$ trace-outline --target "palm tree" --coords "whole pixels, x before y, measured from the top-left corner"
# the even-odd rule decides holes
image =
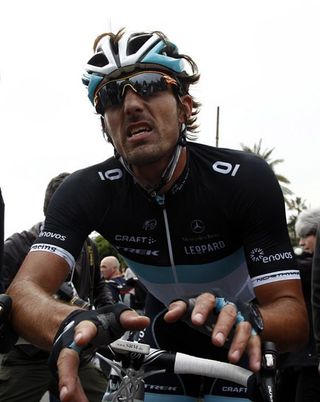
[[[284,161],[284,159],[278,159],[272,160],[271,155],[274,150],[274,148],[262,150],[262,139],[260,139],[258,144],[254,144],[253,148],[250,147],[241,143],[242,150],[250,153],[254,153],[266,161],[274,172],[277,179],[283,192],[284,200],[288,207],[290,203],[289,197],[294,193],[286,186],[291,183],[286,177],[275,172],[275,166]]]

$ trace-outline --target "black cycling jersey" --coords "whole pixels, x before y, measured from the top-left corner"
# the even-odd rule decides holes
[[[140,187],[117,159],[111,158],[101,163],[76,172],[64,180],[53,196],[48,211],[44,228],[32,247],[33,252],[38,250],[52,252],[66,259],[71,268],[87,235],[95,230],[108,240],[125,259],[148,291],[145,312],[151,319],[152,323],[145,331],[140,331],[139,340],[153,346],[227,361],[227,352],[222,348],[213,347],[209,337],[196,331],[179,320],[176,324],[166,324],[162,318],[169,302],[180,297],[195,296],[213,288],[220,288],[226,294],[246,302],[254,298],[254,287],[277,281],[300,278],[287,231],[283,198],[281,190],[273,172],[266,162],[255,155],[233,150],[215,148],[204,145],[187,142],[187,162],[184,171],[168,192],[164,194],[148,194]],[[174,400],[172,395],[218,395],[227,398],[246,398],[246,388],[222,380],[204,381],[197,377],[157,374],[146,379],[146,392],[169,394],[169,401]],[[240,364],[246,366],[245,359]]]
[[[223,289],[225,293],[246,301],[254,298],[254,287],[279,280],[298,279],[299,275],[287,231],[282,192],[273,172],[266,162],[255,155],[239,151],[218,148],[187,142],[187,163],[183,173],[167,193],[148,195],[135,181],[118,160],[113,157],[99,164],[77,171],[65,180],[53,196],[43,229],[30,251],[47,251],[63,256],[72,267],[87,235],[95,230],[108,240],[127,261],[149,292],[165,304],[178,297],[198,294],[213,287]]]

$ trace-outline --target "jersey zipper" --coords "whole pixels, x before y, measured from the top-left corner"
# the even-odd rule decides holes
[[[167,244],[170,263],[174,280],[174,281],[177,286],[176,290],[177,296],[182,296],[182,292],[180,287],[176,268],[174,258],[172,245],[170,231],[169,223],[165,202],[165,194],[157,194],[155,198],[159,206],[161,207],[163,214],[165,228]]]

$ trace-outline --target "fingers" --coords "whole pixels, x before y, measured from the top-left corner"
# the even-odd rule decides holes
[[[252,371],[257,372],[260,370],[261,362],[261,341],[260,337],[252,334],[252,327],[249,321],[244,321],[240,322],[235,326],[237,322],[237,315],[238,311],[236,306],[232,303],[224,306],[219,315],[215,326],[212,333],[212,342],[217,346],[223,346],[229,337],[231,339],[231,343],[228,354],[228,360],[234,364],[238,363],[245,352],[247,352],[249,359],[249,366]]]
[[[237,313],[237,309],[235,305],[231,303],[232,304],[226,304],[222,309],[218,316],[212,332],[212,341],[215,346],[220,346],[220,347],[224,345],[228,338],[233,338],[234,326],[236,322]]]
[[[59,379],[60,398],[62,402],[89,402],[85,394],[78,377],[79,361],[79,355],[74,349],[64,348],[60,353],[57,364]],[[97,327],[92,321],[84,320],[77,325],[74,330],[74,343],[80,347],[89,344],[97,333]],[[138,315],[135,311],[127,310],[120,315],[120,322],[124,329],[138,330],[143,329],[148,325],[150,321],[148,317]]]
[[[57,363],[59,379],[60,399],[63,402],[89,402],[85,394],[78,377],[79,359],[79,354],[75,351],[65,347],[60,353]],[[89,343],[95,336],[97,332],[96,326],[90,321],[83,320],[75,328],[74,342],[79,346],[83,346]]]
[[[126,310],[121,313],[120,318],[120,322],[123,328],[129,330],[138,330],[146,328],[150,323],[150,319],[148,317],[139,315],[138,313],[133,310]]]
[[[78,353],[70,349],[64,348],[61,352],[59,356],[57,364],[58,370],[59,379],[60,399],[63,402],[89,402],[84,392],[78,377],[79,359]]]
[[[239,323],[236,328],[233,335],[231,344],[229,350],[228,356],[231,363],[237,363],[246,350],[250,339],[252,335],[252,329],[251,325],[248,321],[244,321]]]
[[[238,310],[236,305],[232,303],[228,303],[222,308],[212,332],[212,343],[217,346],[223,346],[228,339],[232,340],[229,348],[228,357],[229,361],[234,364],[238,363],[241,358],[246,351],[249,357],[249,365],[251,370],[255,371],[259,371],[261,363],[261,342],[260,337],[252,334],[252,327],[249,321],[245,321],[237,322],[237,316]]]
[[[209,315],[213,310],[215,306],[215,296],[210,293],[204,293],[197,297],[192,313],[191,318],[193,325],[203,325]],[[169,305],[168,310],[164,317],[165,321],[170,322],[174,322],[182,318],[185,314],[187,310],[187,303],[181,300],[178,300],[173,302]]]
[[[197,297],[192,311],[191,318],[192,323],[197,326],[205,325],[211,331],[211,336],[212,342],[215,346],[220,347],[224,346],[227,341],[231,341],[229,349],[228,358],[230,362],[235,364],[239,361],[243,354],[247,351],[249,358],[249,364],[252,371],[259,371],[261,363],[261,342],[260,337],[252,334],[252,327],[249,321],[243,321],[239,322],[238,309],[234,303],[226,303],[222,308],[218,308],[219,314],[215,311],[216,303],[216,299],[214,295],[210,293],[204,293]],[[164,317],[167,322],[174,322],[180,319],[186,313],[187,305],[183,300],[173,302],[169,306],[168,311]]]
[[[149,325],[150,321],[149,317],[139,315],[138,313],[132,310],[126,310],[121,313],[120,318],[120,322],[124,329],[129,330],[138,330],[146,328]],[[93,322],[85,320],[79,323],[75,328],[75,336],[74,338],[75,342],[78,346],[82,346],[87,344],[94,338],[97,333],[97,328]]]
[[[210,293],[204,293],[197,297],[194,308],[193,309],[191,317],[192,323],[195,325],[203,325],[207,320],[209,316],[213,317],[212,313],[215,307],[215,301],[216,299],[214,295]]]
[[[260,336],[254,335],[252,335],[249,340],[247,347],[247,352],[249,356],[249,368],[254,372],[259,372],[261,368],[262,353],[261,350],[261,340]]]
[[[97,328],[96,326],[93,322],[85,320],[79,323],[75,328],[75,334],[74,339],[75,343],[79,346],[83,346],[87,344],[94,338],[97,333]]]
[[[187,303],[181,300],[179,300],[171,303],[168,308],[168,312],[164,315],[164,320],[169,323],[171,323],[175,322],[181,318],[183,317],[186,312],[187,308]]]

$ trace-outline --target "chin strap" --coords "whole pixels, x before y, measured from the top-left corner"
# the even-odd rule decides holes
[[[177,144],[169,162],[162,174],[160,180],[158,184],[154,186],[147,185],[143,185],[136,177],[131,167],[125,159],[115,150],[115,156],[121,163],[125,169],[144,190],[148,192],[149,195],[156,195],[171,179],[175,170],[181,154],[182,150],[186,145],[186,126],[183,122],[181,129],[180,135]]]

